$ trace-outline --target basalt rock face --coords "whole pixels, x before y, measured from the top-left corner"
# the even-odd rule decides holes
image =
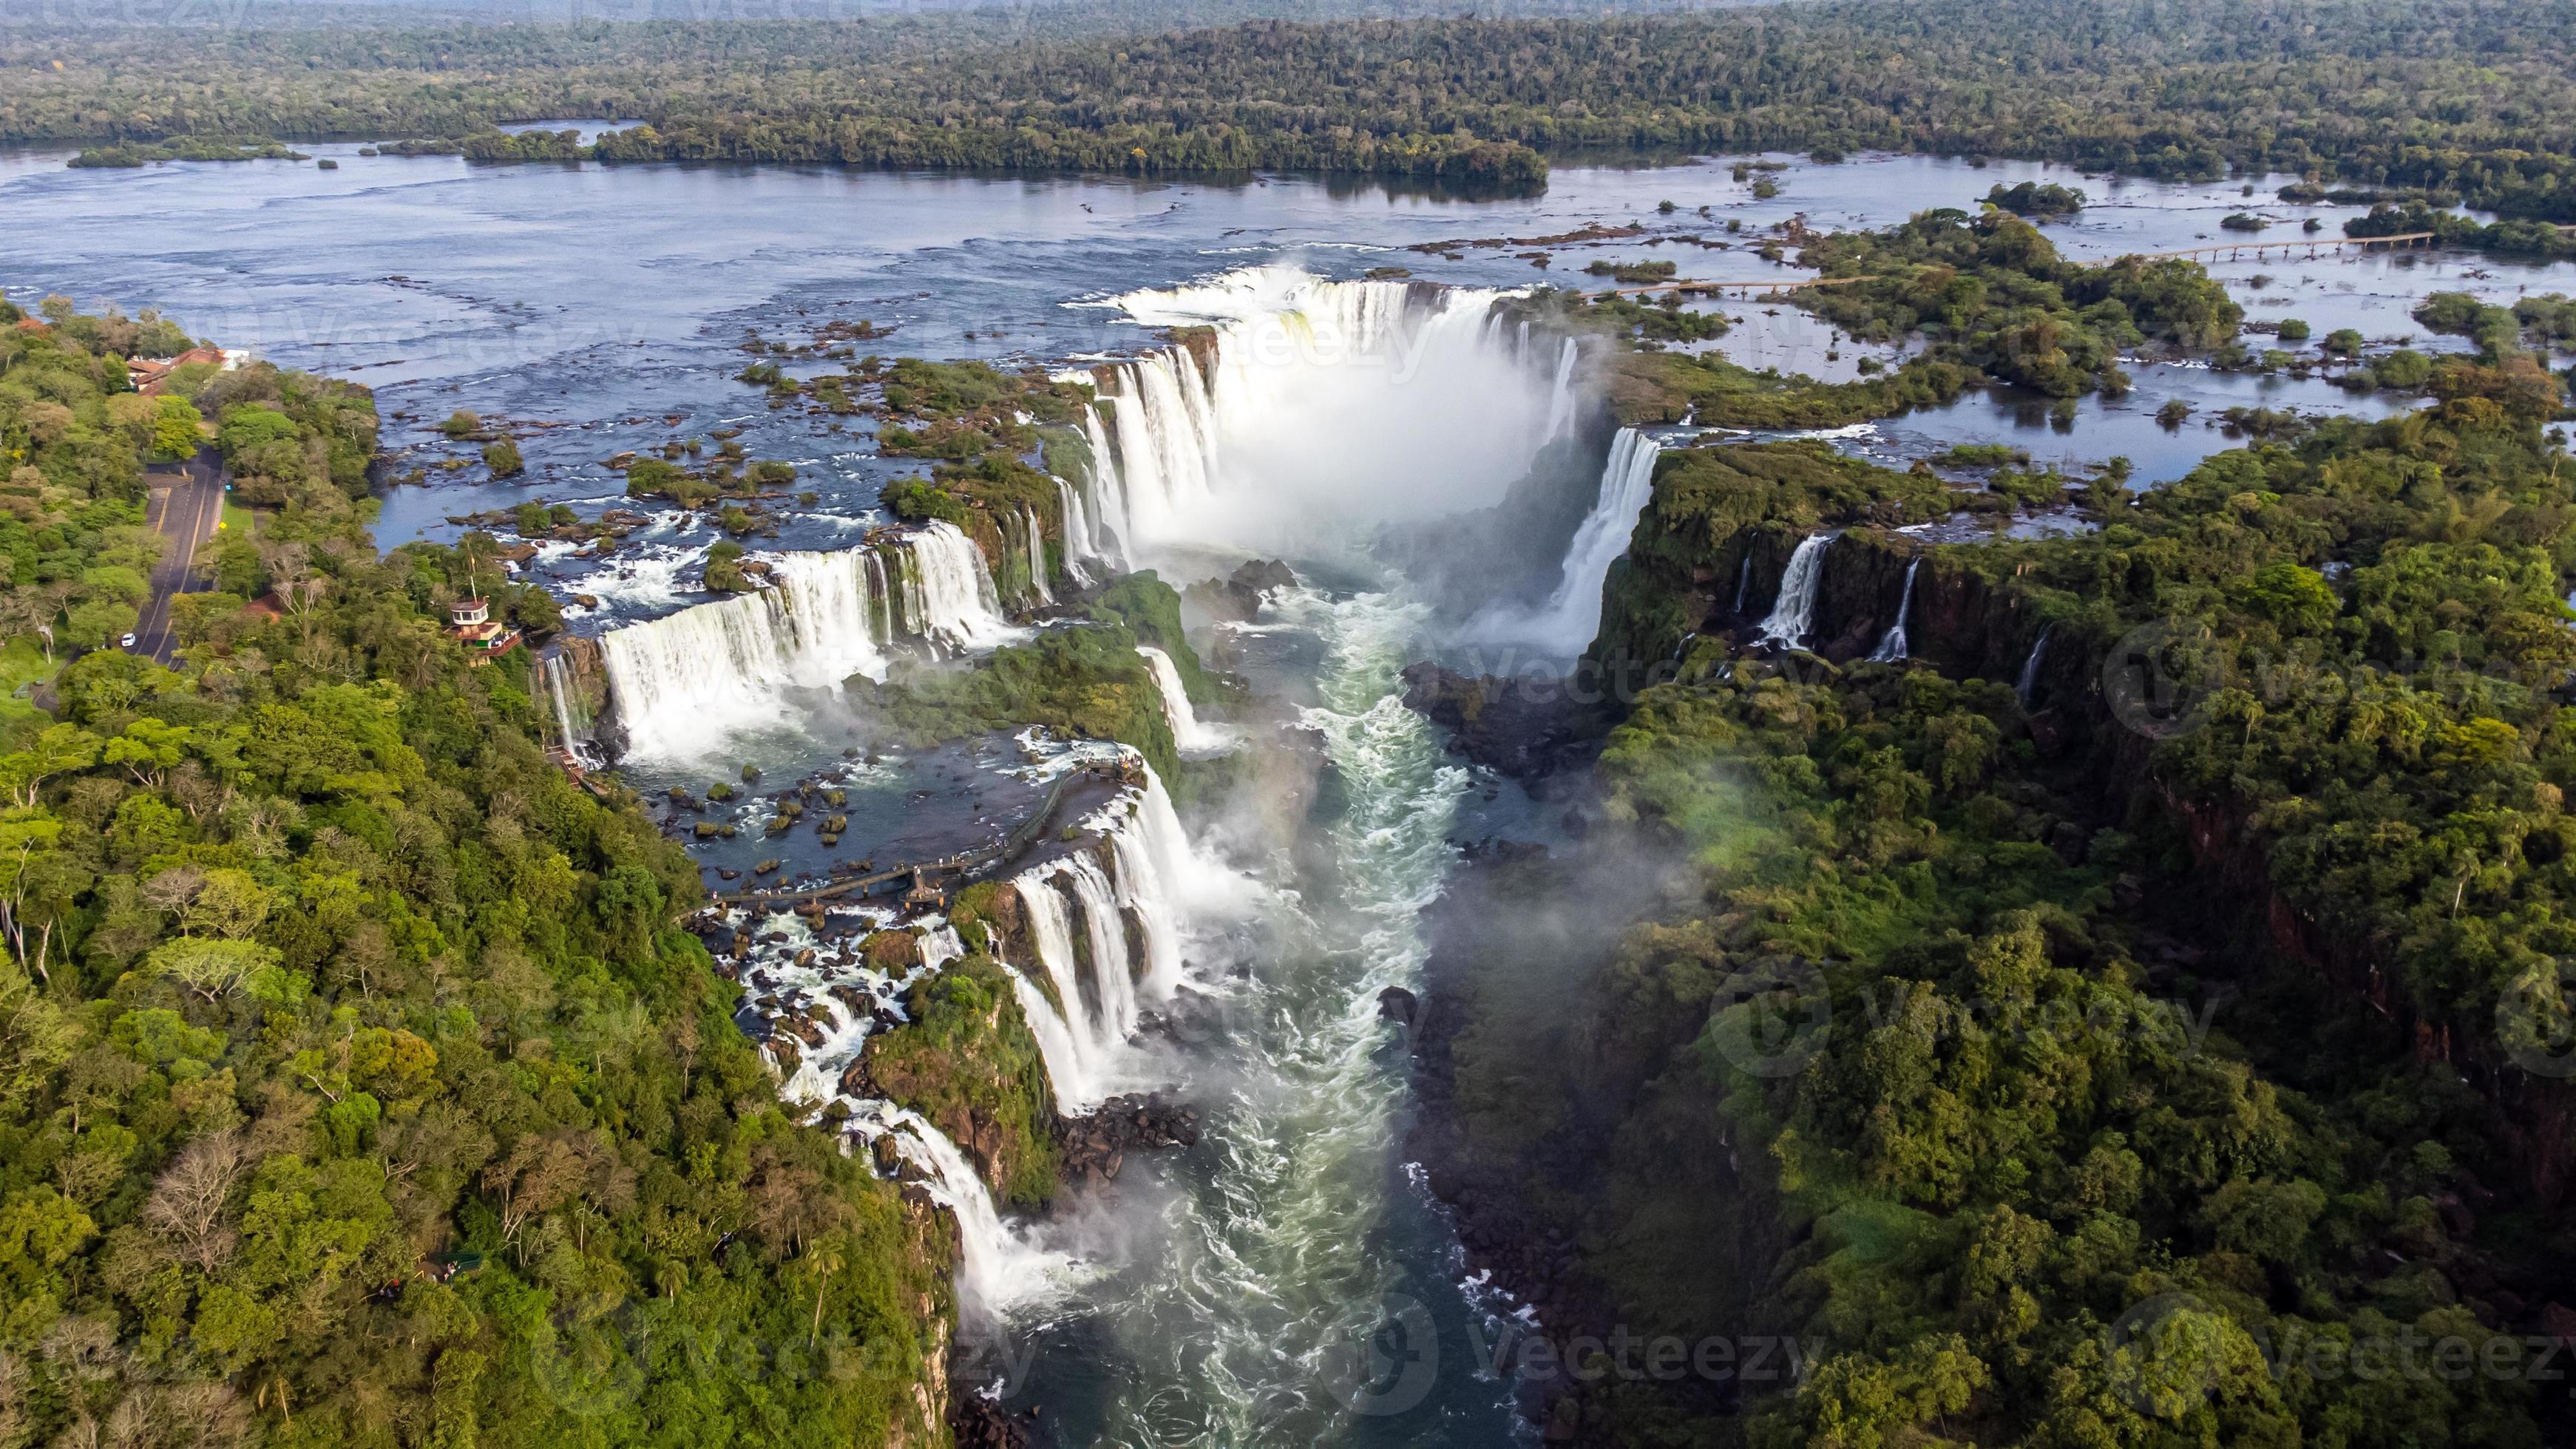
[[[1201,1135],[1197,1109],[1165,1101],[1158,1094],[1111,1097],[1091,1113],[1062,1123],[1062,1172],[1065,1182],[1097,1184],[1116,1179],[1130,1151],[1195,1147]]]
[[[1253,560],[1240,565],[1225,579],[1208,579],[1190,585],[1181,593],[1184,604],[1207,621],[1245,623],[1256,618],[1262,605],[1279,591],[1296,587],[1298,580],[1286,563],[1275,560]]]
[[[1529,781],[1585,762],[1596,752],[1604,733],[1604,719],[1596,703],[1574,697],[1584,692],[1586,681],[1555,682],[1519,677],[1465,677],[1428,661],[1406,667],[1404,705],[1446,729],[1449,749],[1506,776]]]
[[[928,1118],[966,1154],[997,1198],[1030,1206],[1051,1198],[1057,1173],[1053,1093],[1040,1050],[1023,1017],[1005,968],[987,955],[966,956],[912,986],[904,1000],[909,1022],[870,1035],[854,1068],[859,1084]]]
[[[1605,584],[1603,623],[1588,655],[1607,677],[1639,674],[1675,660],[1692,635],[1732,631],[1742,637],[1770,614],[1798,543],[1819,532],[1892,527],[1936,519],[1951,510],[1951,494],[1937,479],[1893,473],[1836,454],[1823,444],[1773,444],[1681,450],[1658,467],[1652,497]],[[1844,619],[1841,629],[1860,628],[1854,619]]]
[[[1461,616],[1497,598],[1545,598],[1561,581],[1563,561],[1573,538],[1597,500],[1614,429],[1605,412],[1594,411],[1540,451],[1527,474],[1514,481],[1496,505],[1416,524],[1391,526],[1382,532],[1383,545],[1402,567],[1414,592]]]
[[[1624,926],[1669,908],[1678,884],[1641,865],[1631,842],[1605,840],[1571,857],[1486,849],[1461,866],[1424,922],[1430,945],[1419,1002],[1381,1004],[1389,1033],[1409,1032],[1419,1110],[1404,1146],[1454,1220],[1470,1274],[1479,1274],[1537,1320],[1506,1330],[1542,1338],[1559,1351],[1579,1335],[1606,1340],[1617,1330],[1694,1342],[1792,1333],[1796,1327],[1795,1260],[1760,1153],[1672,1156],[1659,1121],[1724,1117],[1717,1093],[1697,1068],[1676,1066],[1705,1026],[1707,1001],[1675,1002],[1652,1040],[1603,1026],[1618,1014],[1602,1005],[1603,986],[1622,965]],[[1521,1406],[1552,1443],[1612,1444],[1613,1398],[1641,1390],[1610,1379],[1587,1384],[1562,1373],[1521,1383]],[[1702,1380],[1653,1388],[1669,1396],[1655,1408],[1718,1416],[1735,1408],[1736,1385]],[[1628,1215],[1647,1196],[1661,1206],[1644,1227]],[[1415,1020],[1399,1026],[1398,1010],[1409,1003]]]
[[[629,733],[623,721],[619,702],[610,687],[603,653],[598,640],[585,636],[565,634],[556,648],[568,683],[577,698],[588,707],[591,740],[604,757],[612,763],[624,755],[629,747]]]
[[[956,1449],[1025,1449],[1034,1442],[1032,1427],[1038,1411],[1035,1407],[1015,1415],[976,1394],[958,1394],[951,1399],[950,1426]]]

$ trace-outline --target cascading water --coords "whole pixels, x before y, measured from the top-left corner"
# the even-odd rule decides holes
[[[1573,425],[1579,395],[1574,385],[1574,376],[1579,357],[1579,348],[1574,338],[1568,336],[1562,344],[1551,393],[1544,440],[1551,442],[1566,433]]]
[[[1834,535],[1822,532],[1803,539],[1792,553],[1771,613],[1759,627],[1760,642],[1794,648],[1812,628],[1814,606],[1822,576],[1825,553]]]
[[[1208,1104],[1206,1135],[1166,1217],[1173,1232],[1138,1278],[1122,1279],[1115,1299],[1098,1304],[1112,1342],[1131,1361],[1120,1378],[1145,1385],[1076,1437],[1105,1444],[1310,1444],[1339,1442],[1349,1429],[1345,1396],[1360,1387],[1339,1377],[1350,1346],[1365,1344],[1406,1270],[1388,1244],[1397,1119],[1408,1087],[1402,1055],[1387,1053],[1376,1001],[1386,987],[1419,988],[1419,913],[1438,893],[1452,854],[1448,841],[1467,772],[1449,763],[1431,726],[1402,706],[1396,672],[1417,651],[1427,610],[1381,594],[1334,601],[1301,589],[1284,600],[1283,611],[1322,634],[1328,650],[1317,705],[1304,716],[1347,786],[1345,811],[1327,828],[1348,898],[1313,915],[1285,896],[1268,928],[1280,938],[1243,979],[1210,984],[1235,999],[1227,1093]],[[1486,1420],[1460,1422],[1458,1442],[1504,1442],[1507,1418],[1496,1392],[1480,1408]]]
[[[955,526],[938,521],[896,539],[895,566],[890,569],[875,545],[834,552],[791,552],[773,559],[768,587],[609,632],[598,641],[631,753],[672,759],[704,753],[735,732],[776,724],[782,691],[835,689],[854,673],[882,679],[889,663],[881,646],[905,634],[956,652],[990,647],[1019,636],[1003,619],[982,552]]]
[[[1870,657],[1873,662],[1896,662],[1907,659],[1909,645],[1907,629],[1912,594],[1922,558],[1919,554],[1910,561],[1905,575],[1897,618]]]
[[[592,737],[594,722],[587,706],[572,686],[569,673],[559,651],[544,655],[542,675],[564,749],[584,766],[594,766],[599,763],[599,751]]]
[[[1126,761],[1144,780],[1080,824],[1107,842],[1116,870],[1115,883],[1088,851],[1035,865],[1012,879],[1049,992],[1015,966],[1016,988],[1061,1102],[1069,1112],[1090,1105],[1119,1088],[1119,1064],[1145,1004],[1167,1001],[1182,982],[1181,944],[1184,918],[1244,910],[1251,900],[1249,881],[1201,853],[1186,837],[1163,783],[1141,759],[1130,753]],[[1145,960],[1133,961],[1126,933],[1129,916],[1137,922]]]
[[[1037,998],[1037,1010],[1030,1015],[1057,1095],[1068,1111],[1097,1100],[1106,1093],[1099,1085],[1103,1060],[1119,1043],[1105,1041],[1095,1029],[1096,1015],[1087,1008],[1080,984],[1071,904],[1050,882],[1056,871],[1043,866],[1013,880],[1013,889],[1021,902],[1039,960],[1053,990],[1053,1001],[1033,986],[1022,998],[1024,1011],[1030,1010],[1030,997]]]
[[[1023,549],[1029,571],[1031,597],[1041,606],[1052,606],[1054,599],[1048,580],[1049,567],[1042,528],[1033,508],[1023,503],[1018,515],[1022,528],[1024,542]]]
[[[1126,503],[1126,489],[1097,407],[1083,409],[1084,435],[1090,462],[1089,554],[1123,569],[1131,566],[1126,549],[1129,510]]]
[[[1003,618],[998,597],[981,550],[958,528],[943,521],[933,521],[906,539],[921,606],[919,633],[936,644],[962,652],[991,648],[1021,636]]]
[[[1069,857],[1057,865],[1058,877],[1073,896],[1085,934],[1097,1038],[1106,1043],[1125,1043],[1134,1033],[1138,1019],[1135,973],[1129,953],[1124,919],[1119,910],[1115,889],[1097,859],[1086,853]]]
[[[852,1109],[851,1123],[863,1136],[891,1138],[900,1157],[924,1174],[930,1195],[953,1213],[958,1225],[961,1262],[958,1275],[959,1297],[968,1310],[989,1323],[1005,1312],[1053,1298],[1063,1292],[1070,1255],[1048,1249],[1002,1220],[986,1185],[957,1145],[918,1113],[879,1100],[842,1098]]]
[[[1633,429],[1621,428],[1614,439],[1593,508],[1579,526],[1563,559],[1561,579],[1547,602],[1534,613],[1508,609],[1490,612],[1469,625],[1469,637],[1495,642],[1527,642],[1555,655],[1570,656],[1590,646],[1599,628],[1605,583],[1612,565],[1626,552],[1638,518],[1651,499],[1654,473],[1661,449],[1653,439]]]
[[[1125,488],[1128,511],[1121,530],[1129,536],[1168,537],[1175,515],[1198,510],[1209,498],[1216,442],[1213,410],[1194,355],[1186,348],[1177,346],[1117,366],[1121,388],[1110,400],[1117,423],[1117,466]]]
[[[1224,729],[1202,723],[1198,718],[1175,663],[1163,650],[1149,646],[1138,646],[1138,653],[1146,659],[1161,694],[1164,715],[1173,732],[1177,744],[1183,755],[1203,755],[1223,752],[1234,744],[1234,737]]]
[[[1524,471],[1550,426],[1548,377],[1489,342],[1491,308],[1507,293],[1386,281],[1333,282],[1285,266],[1234,271],[1193,286],[1133,293],[1111,300],[1133,320],[1154,327],[1209,326],[1215,331],[1213,374],[1203,379],[1196,354],[1182,345],[1102,368],[1125,511],[1114,520],[1132,552],[1155,543],[1215,543],[1273,552],[1344,536],[1352,519],[1424,518],[1498,502],[1501,489]]]
[[[1088,587],[1092,580],[1088,564],[1099,557],[1095,550],[1080,496],[1068,481],[1058,477],[1056,483],[1062,532],[1063,561],[1066,575],[1078,589]]]
[[[631,753],[671,758],[702,752],[733,731],[773,723],[782,689],[833,689],[853,673],[881,677],[887,664],[871,624],[874,603],[861,549],[832,554],[790,553],[772,562],[771,586],[601,635],[602,657]]]
[[[1732,615],[1739,620],[1743,617],[1748,599],[1752,563],[1751,552],[1748,548],[1740,563],[1738,584],[1733,601]]]
[[[2015,689],[2018,700],[2025,709],[2032,703],[2045,650],[2054,627],[2053,624],[2044,625],[2018,674]]]

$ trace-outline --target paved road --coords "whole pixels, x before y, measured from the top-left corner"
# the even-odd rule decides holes
[[[156,470],[148,475],[153,487],[147,522],[168,542],[151,575],[151,593],[136,629],[135,652],[166,666],[171,660],[173,642],[170,631],[171,601],[179,593],[201,591],[208,586],[197,578],[195,567],[204,545],[213,535],[221,518],[224,480],[212,454],[203,453],[169,471]]]

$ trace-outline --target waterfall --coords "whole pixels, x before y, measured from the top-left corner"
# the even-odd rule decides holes
[[[1795,549],[1787,567],[1773,608],[1758,630],[1760,642],[1793,648],[1813,628],[1813,610],[1822,576],[1825,551],[1835,534],[1823,531],[1803,539]]]
[[[1551,442],[1568,431],[1574,420],[1577,403],[1574,375],[1579,357],[1579,348],[1574,338],[1566,337],[1561,348],[1552,388],[1545,432],[1543,441]]]
[[[1078,588],[1088,587],[1092,580],[1088,569],[1084,567],[1086,561],[1097,557],[1080,497],[1069,482],[1058,477],[1055,481],[1058,496],[1064,567],[1068,579]]]
[[[1029,1015],[1058,1098],[1069,1112],[1077,1103],[1087,1105],[1105,1095],[1096,1082],[1099,1060],[1117,1045],[1102,1041],[1088,1028],[1092,1019],[1079,985],[1071,909],[1064,896],[1049,883],[1053,868],[1041,867],[1022,874],[1011,885],[1021,901],[1039,960],[1055,993],[1053,1003],[1032,985],[1022,1000],[1025,1013],[1033,996],[1040,1010]]]
[[[1123,570],[1129,566],[1124,540],[1132,533],[1125,490],[1113,450],[1096,407],[1084,408],[1084,438],[1091,458],[1091,495],[1089,555],[1111,563]]]
[[[1551,429],[1551,415],[1576,408],[1571,372],[1562,404],[1551,401],[1549,372],[1521,361],[1492,340],[1493,305],[1505,293],[1390,281],[1335,282],[1275,266],[1237,270],[1193,285],[1132,293],[1108,301],[1144,327],[1213,329],[1213,361],[1181,344],[1094,370],[1109,416],[1108,445],[1123,492],[1123,514],[1112,519],[1106,500],[1094,499],[1096,518],[1120,525],[1130,556],[1155,543],[1210,543],[1268,551],[1285,550],[1351,523],[1434,516],[1498,501],[1502,483],[1521,474]]]
[[[1187,839],[1162,783],[1148,771],[1148,783],[1126,820],[1110,837],[1117,864],[1120,903],[1138,922],[1146,953],[1142,983],[1150,999],[1166,1000],[1183,984],[1180,948],[1181,912],[1185,907],[1204,911],[1240,904],[1245,896],[1246,880],[1200,855]]]
[[[1751,550],[1749,545],[1740,563],[1738,587],[1735,593],[1732,614],[1738,621],[1743,618],[1749,594],[1751,559]]]
[[[987,648],[1019,636],[1002,618],[982,551],[955,526],[936,522],[896,538],[889,561],[876,545],[834,552],[790,552],[771,560],[770,586],[608,632],[598,641],[629,749],[641,755],[686,757],[712,748],[731,732],[776,723],[784,691],[837,689],[853,673],[882,679],[889,661],[882,646],[907,636],[953,652]]]
[[[920,973],[925,974],[936,972],[952,961],[958,960],[968,954],[962,938],[953,926],[944,923],[924,930],[918,938],[918,948],[921,958]]]
[[[1143,776],[1143,785],[1122,791],[1116,801],[1080,821],[1081,829],[1106,841],[1118,877],[1113,884],[1096,854],[1085,851],[1035,865],[1008,881],[1022,906],[1038,961],[1054,1000],[1024,971],[1013,967],[1015,989],[1044,1057],[1057,1097],[1069,1112],[1097,1102],[1117,1088],[1115,1065],[1137,1027],[1143,1005],[1167,1000],[1182,984],[1181,937],[1186,919],[1246,908],[1254,892],[1250,880],[1198,851],[1184,832],[1168,793],[1149,765],[1130,750],[1125,763]],[[1144,960],[1133,960],[1127,930],[1130,917],[1137,924]]]
[[[921,612],[916,616],[918,633],[935,643],[961,652],[985,649],[1013,640],[1020,634],[1002,618],[998,597],[981,551],[957,526],[936,520],[905,540]]]
[[[1602,591],[1611,567],[1626,551],[1638,519],[1650,499],[1660,446],[1642,432],[1622,427],[1616,436],[1601,476],[1595,504],[1576,531],[1564,557],[1560,581],[1546,603],[1537,610],[1495,609],[1469,625],[1468,634],[1483,641],[1526,641],[1557,655],[1576,655],[1590,646],[1598,630],[1603,602]]]
[[[1896,662],[1908,658],[1907,624],[1910,611],[1910,602],[1922,557],[1918,554],[1910,562],[1905,575],[1898,616],[1870,658],[1874,662]]]
[[[1102,1039],[1122,1043],[1131,1038],[1138,1021],[1135,974],[1129,951],[1124,919],[1119,910],[1115,889],[1097,858],[1082,852],[1059,862],[1058,873],[1074,897],[1087,938],[1089,966],[1098,1031]]]
[[[957,1281],[962,1302],[988,1319],[1053,1294],[1072,1261],[1067,1255],[1045,1249],[1004,1223],[983,1180],[956,1144],[920,1114],[882,1101],[841,1098],[853,1107],[852,1123],[865,1137],[890,1137],[900,1158],[923,1174],[929,1195],[952,1212],[958,1223],[961,1261]]]
[[[2052,622],[2043,626],[2018,675],[2014,690],[2021,704],[2026,710],[2033,700],[2045,649],[2054,626]]]
[[[854,672],[882,678],[887,662],[877,646],[867,574],[857,551],[789,554],[773,561],[771,586],[609,632],[598,641],[630,750],[644,755],[686,755],[710,746],[728,732],[775,721],[782,690],[835,688]]]
[[[1129,536],[1166,534],[1173,516],[1210,498],[1215,446],[1213,411],[1195,359],[1186,347],[1176,346],[1116,367],[1122,389],[1110,399],[1117,425],[1118,466],[1126,494]]]
[[[544,655],[542,673],[543,686],[551,701],[552,709],[565,750],[585,767],[598,764],[598,750],[592,738],[593,721],[586,703],[575,694],[560,651]]]
[[[1137,652],[1146,659],[1162,697],[1163,711],[1180,750],[1185,756],[1223,752],[1235,743],[1234,737],[1224,729],[1202,723],[1197,717],[1176,665],[1165,652],[1157,648],[1139,645]]]
[[[1049,1071],[1060,1101],[1086,1105],[1104,1095],[1104,1067],[1124,1046],[1137,1024],[1136,989],[1115,891],[1096,859],[1080,852],[1030,869],[1011,881],[1028,917],[1041,964],[1054,988],[1059,1009],[1046,1012],[1047,1029],[1039,1041],[1044,1053],[1049,1035],[1057,1037],[1064,1069],[1050,1056]],[[1043,1007],[1044,996],[1031,988]]]
[[[1030,591],[1040,605],[1053,606],[1054,599],[1048,580],[1049,567],[1043,532],[1033,508],[1024,503],[1019,512],[1025,540],[1025,551],[1029,569]]]

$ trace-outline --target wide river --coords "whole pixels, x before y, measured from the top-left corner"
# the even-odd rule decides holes
[[[825,322],[874,324],[860,351],[1049,366],[1143,350],[1154,338],[1108,299],[1274,262],[1341,279],[1398,266],[1423,279],[1493,288],[1578,284],[1593,261],[1673,260],[1686,278],[1781,276],[1746,244],[1793,215],[1819,230],[1883,225],[1932,206],[1970,207],[1995,183],[2080,178],[2031,165],[1874,156],[1825,167],[1787,158],[1766,200],[1724,162],[1558,169],[1544,197],[1495,201],[1272,175],[1232,184],[879,173],[808,167],[471,166],[452,158],[370,157],[337,143],[307,148],[340,164],[172,164],[135,171],[70,171],[59,153],[0,156],[0,286],[22,304],[59,291],[87,307],[159,308],[201,337],[376,388],[397,472],[468,456],[434,426],[460,407],[510,426],[529,458],[524,479],[494,484],[474,465],[387,490],[375,527],[382,545],[456,535],[451,516],[538,499],[593,512],[623,502],[611,455],[734,428],[753,457],[790,459],[820,499],[762,547],[827,548],[875,520],[878,489],[920,465],[875,458],[866,425],[779,409],[738,381],[747,336],[803,343]],[[1458,838],[1548,829],[1518,793],[1455,764],[1397,700],[1396,669],[1441,644],[1400,589],[1358,582],[1297,593],[1238,647],[1248,666],[1271,662],[1331,768],[1337,800],[1298,842],[1233,839],[1232,864],[1264,883],[1263,903],[1193,941],[1195,980],[1227,1010],[1178,1053],[1185,1094],[1209,1113],[1201,1148],[1133,1171],[1082,1220],[1026,1229],[1028,1256],[1058,1280],[1012,1320],[996,1354],[1003,1407],[1032,1409],[1061,1443],[1497,1444],[1517,1434],[1500,1382],[1476,1370],[1472,1327],[1509,1306],[1467,1292],[1453,1236],[1401,1162],[1405,1063],[1374,1015],[1378,991],[1416,979],[1415,913],[1439,891]],[[2399,404],[2314,382],[2142,364],[2135,393],[2054,419],[2034,399],[1976,393],[1944,409],[1844,432],[1840,445],[1894,463],[1964,442],[2008,441],[2068,464],[2128,456],[2145,482],[2168,481],[2234,440],[2213,419],[2232,405],[2380,414]],[[2576,271],[2426,255],[2217,264],[2251,315],[2434,347],[2406,315],[2427,291],[2464,288],[2493,299],[2576,288]],[[2218,218],[2246,208],[2337,235],[2350,208],[2281,206],[2270,176],[2191,186],[2082,179],[2095,204],[2048,232],[2066,252],[2090,259],[2224,242]],[[553,546],[530,564],[591,634],[695,603],[696,563],[715,536],[705,519],[671,511],[599,561]],[[1747,365],[1847,378],[1865,353],[1791,308],[1726,301],[1738,325],[1720,347]],[[882,767],[886,789],[852,813],[886,848],[919,817],[982,794],[972,761],[942,753]],[[1612,243],[1414,249],[1429,242],[1542,237],[1632,222],[1651,231]],[[1736,241],[1731,250],[1649,240],[1684,230]],[[2179,429],[2153,418],[2174,397],[2197,410]]]

